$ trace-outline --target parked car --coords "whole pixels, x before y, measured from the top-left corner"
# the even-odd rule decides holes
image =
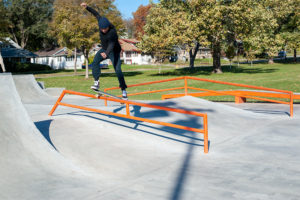
[[[268,54],[264,52],[263,53],[257,54],[255,54],[255,57],[258,58],[266,58],[264,59],[268,58]]]
[[[178,56],[174,55],[176,56],[170,56],[169,59],[170,62],[176,62],[178,60]]]
[[[286,51],[281,51],[278,53],[278,57],[281,58],[285,58],[286,56]]]
[[[102,69],[109,69],[108,64],[99,64],[99,67]],[[85,69],[86,67],[86,65],[82,65],[82,69]],[[92,66],[92,65],[90,64],[88,65],[91,70]]]

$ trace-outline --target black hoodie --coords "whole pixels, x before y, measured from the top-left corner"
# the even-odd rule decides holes
[[[103,51],[104,49],[107,56],[108,55],[113,51],[115,53],[120,53],[121,49],[121,47],[119,43],[118,38],[117,32],[114,26],[115,25],[110,24],[109,29],[107,33],[103,33],[100,31],[100,27],[99,26],[100,38]],[[99,13],[88,5],[86,9],[96,17],[98,21],[102,18],[101,17]]]

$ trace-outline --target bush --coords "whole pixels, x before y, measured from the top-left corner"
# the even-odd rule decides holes
[[[47,65],[37,64],[33,63],[29,63],[11,62],[5,62],[6,71],[9,72],[29,72],[46,71],[50,71],[51,69],[51,67]]]

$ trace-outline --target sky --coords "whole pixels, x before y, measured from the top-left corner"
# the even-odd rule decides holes
[[[132,13],[136,11],[140,5],[144,5],[144,6],[149,4],[149,0],[115,0],[115,4],[120,12],[121,12],[122,16],[124,19],[133,18]],[[159,0],[153,0],[153,3],[158,3]]]

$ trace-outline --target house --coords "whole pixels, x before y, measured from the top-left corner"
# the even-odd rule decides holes
[[[174,49],[177,55],[178,59],[184,61],[188,61],[190,56],[189,54],[189,50],[188,50],[184,47],[176,46]],[[197,59],[210,58],[212,57],[210,48],[202,47],[200,47],[197,53],[196,58]]]
[[[119,39],[119,43],[120,43],[122,49],[121,54],[121,60],[123,60],[123,63],[128,64],[134,64],[141,65],[150,64],[152,63],[152,59],[151,55],[145,54],[143,54],[141,50],[138,49],[136,45],[140,42],[139,41],[134,39]]]
[[[67,47],[59,47],[57,48],[45,50],[41,50],[34,53],[38,55],[38,57],[31,59],[32,64],[33,63],[42,64],[50,66],[53,69],[74,69],[74,64],[75,58],[74,51],[70,52]],[[84,56],[79,50],[76,57],[77,61],[76,67],[77,69],[81,69],[83,64],[85,60]]]
[[[152,58],[150,55],[144,54],[138,49],[136,45],[140,42],[139,41],[134,39],[119,39],[119,42],[121,46],[122,51],[121,49],[120,57],[124,64],[136,64],[138,65],[151,64],[152,60]],[[90,54],[94,55],[101,49],[101,45],[96,43],[90,51]],[[111,60],[106,60],[102,62],[100,63],[102,64],[111,64],[110,61]]]
[[[57,48],[38,51],[34,53],[39,57],[32,58],[30,62],[35,63],[47,65],[54,69],[74,69],[74,51],[70,54],[69,50],[65,47],[59,47]],[[122,49],[120,56],[123,63],[128,64],[139,64],[137,65],[150,64],[152,60],[150,55],[143,54],[136,46],[139,41],[132,39],[118,39]],[[81,69],[84,64],[85,60],[84,56],[81,52],[77,52],[77,69]],[[95,44],[90,51],[90,55],[94,55],[101,49],[101,45]],[[110,60],[108,59],[101,62],[101,64],[111,64]]]
[[[37,55],[27,50],[22,48],[16,43],[9,38],[5,38],[5,41],[0,41],[1,50],[1,54],[3,58],[4,62],[17,62],[26,63],[30,63],[31,58],[33,58],[37,57]]]

